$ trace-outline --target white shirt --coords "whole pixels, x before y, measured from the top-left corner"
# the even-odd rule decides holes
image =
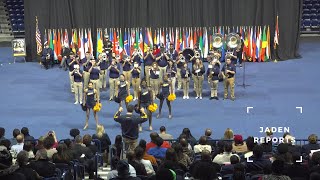
[[[237,154],[235,154],[223,152],[222,154],[218,154],[213,160],[214,163],[221,164],[229,164],[230,162],[230,157],[233,155],[235,155],[239,157]]]
[[[201,153],[203,150],[207,150],[208,151],[211,153],[212,149],[210,145],[202,145],[198,144],[200,145],[195,145],[194,147],[194,151],[197,155],[197,153]]]
[[[110,171],[107,175],[107,179],[109,179],[116,178],[118,175],[118,171],[117,170],[114,170]],[[136,177],[136,171],[133,166],[132,167],[129,163],[129,173],[131,177]]]
[[[23,150],[24,143],[17,143],[17,144],[12,146],[11,148],[11,152],[12,150],[16,155],[21,151]]]
[[[145,166],[146,171],[148,175],[155,175],[155,172],[151,163],[149,160],[145,160],[143,159],[139,161]]]

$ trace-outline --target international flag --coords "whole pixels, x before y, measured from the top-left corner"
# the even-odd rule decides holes
[[[197,45],[197,31],[198,30],[194,29],[193,40],[193,47],[196,43]]]
[[[207,28],[204,28],[204,35],[203,40],[204,46],[203,55],[204,53],[203,57],[206,58],[207,58],[208,53],[209,53],[208,38]]]
[[[61,46],[61,37],[62,31],[60,32],[59,28],[58,31],[58,35],[56,44],[57,48],[56,47],[57,51],[57,56],[59,61],[63,60],[62,59],[61,52],[62,47]]]
[[[255,26],[254,31],[252,34],[253,34],[252,43],[252,56],[251,56],[253,60],[253,62],[256,62],[256,32],[257,30]]]
[[[135,41],[136,43],[135,38],[136,40],[135,35],[135,30],[133,29],[131,29],[131,35],[130,46],[131,44],[130,49],[130,53],[132,56],[135,46]]]
[[[119,43],[118,48],[119,54],[121,58],[122,58],[124,46],[123,42],[123,38],[122,34],[121,29],[119,31],[119,35],[118,42],[119,40],[118,45]]]
[[[190,39],[189,46],[192,50],[194,48],[193,45],[194,47],[194,42],[193,37],[194,39],[193,35],[192,28],[190,28],[189,31],[190,38],[188,39]]]
[[[113,53],[114,51],[117,56],[118,54],[118,44],[117,33],[116,29],[113,29]]]
[[[180,29],[179,43],[179,51],[182,51],[183,49],[183,42],[182,31],[180,27],[179,31]]]
[[[84,43],[85,38],[83,28],[81,31],[81,37],[79,39],[80,42],[78,43],[81,44],[80,49],[79,47],[80,59],[86,58],[85,57],[85,43],[84,45],[85,41]]]
[[[135,49],[138,49],[139,47],[139,31],[140,30],[136,29],[135,36]]]
[[[99,54],[103,52],[103,41],[101,36],[102,34],[102,29],[97,29],[97,45],[96,56],[97,58]]]
[[[128,33],[125,29],[124,38],[124,50],[125,52],[123,53],[127,55],[130,56],[130,49],[129,42]]]
[[[258,61],[260,62],[260,54],[261,40],[261,36],[260,38],[261,34],[261,28],[259,27],[257,27],[257,30],[256,37],[257,35],[256,40],[256,56],[255,56]]]
[[[36,38],[37,50],[37,54],[40,55],[42,51],[41,35],[40,31],[38,27],[38,20],[36,16]]]
[[[224,61],[225,61],[225,43],[224,43],[221,48],[221,60]],[[225,37],[224,28],[220,26],[218,29],[218,33],[222,33],[221,34],[223,38]]]
[[[85,28],[83,40],[84,44],[84,53],[88,52],[89,51],[89,47],[88,44],[89,46],[88,39],[87,30]]]
[[[175,47],[176,51],[179,51],[180,47],[179,38],[179,30],[180,29],[176,28],[175,42]]]
[[[145,32],[144,41],[144,50],[146,51],[149,44],[148,34],[148,30],[149,29],[145,28]]]
[[[166,35],[166,50],[168,50],[170,45],[170,36],[169,33],[170,35],[170,30],[169,28],[169,32],[167,28]]]
[[[278,20],[278,16],[277,14],[276,21],[275,31],[274,38],[274,49],[278,48],[277,47],[278,44],[279,46],[279,33]]]
[[[265,61],[265,57],[267,45],[268,42],[267,41],[266,26],[264,26],[263,31],[262,38],[261,42],[262,40],[261,46],[260,59],[263,61]]]
[[[184,38],[185,36],[184,44],[186,49],[186,47],[189,47],[189,35],[188,28],[186,28],[185,31],[184,35],[185,34]]]
[[[143,40],[142,31],[141,29],[140,33],[139,37],[140,35],[139,42],[139,48],[143,56],[144,53],[143,48]]]
[[[154,38],[153,42],[156,46],[157,42],[157,30],[155,30],[154,33]]]
[[[54,56],[54,60],[57,60],[58,59],[57,44],[57,34],[55,28],[53,31],[53,44]]]
[[[45,28],[44,39],[44,45],[45,47],[48,43],[48,38],[47,33]]]
[[[153,47],[153,42],[151,29],[148,29],[147,33],[149,45],[152,49]]]
[[[202,54],[201,54],[203,58],[203,56],[204,49],[202,48],[204,48],[203,39],[202,28],[201,30],[200,28],[199,33],[199,49],[200,49]]]
[[[267,39],[266,54],[266,60],[269,60],[271,58],[271,54],[270,41],[270,29],[268,25],[267,34]]]
[[[161,29],[158,29],[157,34],[157,43],[155,43],[159,46],[160,46],[161,40]]]
[[[89,51],[92,56],[93,54],[93,47],[92,38],[91,29],[88,29],[88,51]]]

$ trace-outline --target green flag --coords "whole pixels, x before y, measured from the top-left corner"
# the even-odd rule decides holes
[[[119,53],[121,54],[124,49],[123,38],[122,37],[122,33],[120,29],[119,38]]]
[[[54,49],[53,38],[54,40],[53,30],[50,30],[50,39],[49,46],[53,51]]]
[[[135,49],[139,49],[139,33],[138,29],[136,29],[135,38],[135,47],[134,45]]]
[[[201,51],[202,54],[203,52],[203,47],[204,49],[203,44],[203,40],[202,29],[200,29],[200,33],[199,42],[199,48]]]

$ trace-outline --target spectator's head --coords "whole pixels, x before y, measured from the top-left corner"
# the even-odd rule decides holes
[[[268,128],[266,131],[266,136],[269,137],[273,135],[273,133],[270,129],[272,128]]]
[[[235,164],[234,167],[233,180],[246,180],[245,173],[245,169],[243,165],[239,163]]]
[[[52,148],[55,142],[53,137],[51,136],[47,136],[44,140],[43,144],[44,148],[48,150]]]
[[[87,134],[83,136],[83,144],[87,146],[87,147],[91,145],[92,139],[91,135]]]
[[[155,143],[157,137],[159,137],[159,135],[155,132],[151,132],[150,135],[151,142],[154,142]]]
[[[156,143],[157,147],[161,147],[163,143],[163,139],[161,137],[157,137],[155,140],[155,145]]]
[[[24,141],[24,135],[22,134],[20,134],[16,137],[17,143],[23,143]]]
[[[33,150],[33,144],[29,141],[28,141],[24,143],[23,149],[24,151],[29,152]]]
[[[146,150],[146,146],[147,142],[143,139],[142,138],[139,142],[139,147],[143,148],[144,152]]]
[[[11,166],[12,164],[12,157],[10,152],[9,151],[9,150],[3,148],[3,149],[0,150],[0,163],[6,166]]]
[[[165,126],[161,126],[160,129],[160,133],[166,133],[166,129]]]
[[[283,135],[283,138],[286,138],[287,135],[291,135],[290,134],[289,132],[285,132]]]
[[[261,145],[257,145],[255,146],[254,146],[253,150],[253,154],[255,158],[261,158],[263,155],[263,147]]]
[[[295,141],[295,138],[291,135],[287,135],[284,140],[285,142],[286,143],[290,145],[294,145]]]
[[[21,133],[19,129],[14,129],[13,132],[13,137],[15,138]]]
[[[180,141],[179,142],[183,148],[187,148],[188,146],[188,141],[184,138],[180,138]]]
[[[128,162],[124,160],[120,160],[118,163],[116,168],[118,172],[118,177],[128,177],[130,175],[129,170],[129,166]]]
[[[182,134],[185,134],[187,138],[187,139],[192,137],[192,136],[191,132],[189,128],[184,128],[182,132]]]
[[[239,156],[233,155],[230,157],[230,160],[231,164],[236,164],[240,162],[239,158],[237,157]]]
[[[228,142],[227,141],[224,145],[224,152],[231,153],[232,151],[232,144]]]
[[[129,162],[132,161],[136,160],[135,159],[135,155],[134,151],[128,151],[126,155],[127,158]]]
[[[78,144],[82,144],[83,142],[83,140],[81,136],[79,135],[78,134],[75,138],[75,143]]]
[[[205,136],[201,136],[199,139],[199,144],[202,145],[207,145],[207,137]]]
[[[48,160],[47,151],[45,149],[41,149],[37,151],[35,159],[38,160]]]
[[[5,135],[5,129],[2,127],[0,127],[0,138],[3,138]]]
[[[320,152],[318,151],[319,152],[315,152],[312,154],[311,161],[313,165],[320,165]]]
[[[201,153],[201,160],[206,161],[211,161],[211,153],[207,150],[203,150]]]
[[[130,104],[127,106],[127,112],[129,113],[133,113],[134,109],[134,105]]]
[[[16,160],[19,166],[23,166],[27,164],[29,160],[27,151],[23,150],[24,151],[20,151],[17,156],[17,160]]]
[[[223,153],[224,149],[224,146],[225,142],[221,140],[217,142],[217,148],[218,154]]]
[[[99,138],[101,138],[105,132],[104,126],[100,124],[98,126],[97,124],[96,132],[96,136]]]
[[[317,135],[313,134],[311,134],[310,136],[309,134],[308,140],[310,144],[317,144],[317,137],[318,139]]]
[[[67,147],[68,149],[72,147],[72,141],[70,139],[66,139],[65,138],[64,143]]]
[[[319,180],[320,178],[320,174],[318,172],[314,172],[310,174],[310,180]]]
[[[233,139],[234,133],[233,135],[233,131],[229,128],[227,128],[224,133],[224,139],[230,139],[228,140]]]
[[[23,127],[21,130],[21,133],[25,136],[29,136],[29,129],[27,127]]]
[[[121,135],[117,135],[115,138],[115,145],[119,145],[117,146],[122,145],[122,136]]]
[[[254,142],[254,138],[252,136],[248,136],[250,137],[247,137],[246,142],[247,147],[249,151],[253,151],[253,149],[256,144]]]
[[[166,152],[165,159],[171,161],[177,162],[177,155],[174,149],[172,148],[168,148]]]
[[[3,146],[7,148],[7,150],[9,150],[11,145],[11,144],[10,140],[6,139],[0,141],[0,146]]]
[[[208,128],[205,130],[205,136],[210,137],[212,134],[212,130]]]
[[[64,154],[67,149],[67,145],[63,143],[58,145],[57,150],[58,154]]]
[[[284,154],[288,152],[288,145],[284,143],[282,143],[277,146],[277,150],[279,154]]]
[[[156,176],[156,180],[176,180],[176,175],[175,171],[174,171],[170,169],[164,168],[162,168],[158,170]]]
[[[80,133],[79,129],[71,129],[69,134],[71,134],[69,135],[75,139],[76,136],[79,135],[80,135]]]
[[[234,135],[234,141],[235,145],[243,145],[243,139],[242,135]]]
[[[274,162],[273,160],[272,167],[272,171],[273,173],[278,175],[282,175],[285,165],[285,162],[281,160],[275,160]]]
[[[142,147],[138,146],[134,149],[134,153],[135,155],[137,160],[141,160],[143,158],[144,154],[144,149]]]

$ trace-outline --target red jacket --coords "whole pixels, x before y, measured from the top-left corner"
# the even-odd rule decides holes
[[[150,142],[146,144],[146,151],[147,153],[149,149],[157,146],[155,143],[151,142]],[[172,146],[168,143],[170,142],[164,141],[162,145],[161,146],[161,147],[165,148],[169,148]]]

